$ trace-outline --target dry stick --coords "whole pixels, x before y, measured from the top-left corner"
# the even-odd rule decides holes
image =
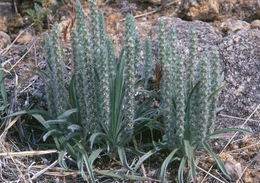
[[[34,174],[32,178],[30,179],[33,180],[37,178],[43,174],[50,168],[54,167],[58,162],[57,160],[55,161],[50,165],[38,172],[39,173]]]
[[[36,42],[36,40],[34,40],[32,44],[25,54],[10,68],[12,69],[9,69],[9,73],[23,58],[30,52],[30,51],[33,47]]]
[[[30,28],[30,27],[34,25],[35,24],[32,24],[18,34],[14,41],[6,48],[0,51],[0,55],[5,55],[14,44],[20,37],[25,31],[26,33],[26,30]]]
[[[30,151],[16,152],[12,152],[0,153],[0,156],[10,156],[8,157],[15,156],[27,156],[38,155],[49,154],[59,152],[56,150],[45,150],[41,151]]]
[[[18,120],[21,116],[20,114],[18,117],[17,115],[15,119],[11,121],[12,122],[8,124],[8,125],[4,130],[0,136],[0,142],[2,140],[4,136],[7,132]]]
[[[19,174],[23,180],[22,182],[26,181],[26,180],[21,170],[17,164],[15,160],[11,155],[10,158],[13,162],[13,163],[18,171],[19,173]],[[5,146],[1,144],[2,148],[5,152],[9,152],[8,151],[5,147]]]
[[[258,109],[260,107],[260,103],[255,109],[248,117],[245,121],[241,126],[240,128],[243,128],[245,125],[254,114]],[[220,153],[220,154],[224,152],[224,151],[231,142],[235,137],[238,133],[237,131],[231,138],[225,146]],[[208,174],[206,174],[201,182],[202,183],[204,182],[207,177]],[[210,173],[211,169],[212,171],[213,166],[211,166],[207,172]]]
[[[242,120],[246,120],[246,118],[237,117],[224,114],[219,114],[219,116],[225,117],[229,118]],[[249,119],[248,121],[256,122],[260,122],[260,118],[259,120],[257,119]]]
[[[240,128],[244,128],[245,125],[253,115],[258,109],[260,107],[260,103],[255,109],[245,121],[241,126]],[[239,132],[236,132],[228,142],[225,146],[221,152],[222,153],[227,147]]]
[[[235,149],[227,152],[232,153],[233,152],[242,150],[247,149],[251,147],[252,147],[256,146],[260,144],[260,141],[259,141],[256,143],[242,148],[236,149]]]
[[[37,78],[35,79],[31,82],[21,91],[19,92],[22,93],[26,90],[31,86],[33,85],[31,84],[34,84],[37,80]]]
[[[222,183],[226,183],[220,179],[207,171],[203,169],[196,165],[196,169],[197,168],[205,173],[210,176],[214,178]]]
[[[162,9],[158,9],[156,10],[150,11],[143,14],[138,15],[134,16],[134,18],[138,18],[149,15],[162,11]],[[169,7],[171,5],[172,5],[178,1],[174,1],[172,2],[171,2],[165,5],[164,8]],[[122,19],[120,20],[122,21],[126,20],[124,19],[126,18]]]

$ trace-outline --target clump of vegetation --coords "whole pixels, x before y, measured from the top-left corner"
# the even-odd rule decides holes
[[[47,18],[48,18],[47,16],[52,13],[50,8],[48,8],[49,2],[49,0],[36,0],[34,4],[34,8],[27,11],[27,13],[30,17],[31,18],[34,25],[38,30],[42,30],[43,27],[45,22],[48,22]]]
[[[227,175],[226,171],[223,164],[216,155],[211,150],[209,146],[206,142],[206,140],[210,135],[213,122],[214,123],[217,110],[217,102],[218,94],[223,84],[220,78],[219,60],[216,53],[211,54],[212,56],[207,55],[208,53],[201,57],[196,69],[195,60],[196,52],[195,35],[195,30],[190,28],[190,41],[189,56],[187,66],[184,65],[184,60],[181,55],[177,53],[176,34],[174,29],[171,30],[168,36],[169,42],[165,41],[164,28],[163,22],[160,22],[160,28],[159,43],[160,47],[159,54],[161,56],[160,61],[162,65],[162,75],[161,92],[162,104],[165,128],[165,137],[167,144],[166,148],[172,151],[163,163],[160,174],[160,179],[164,180],[165,171],[169,163],[173,160],[181,160],[178,176],[178,182],[186,182],[183,175],[185,166],[188,166],[190,170],[188,179],[195,178],[196,156],[196,151],[203,149],[209,152],[215,159],[222,171]]]
[[[189,34],[190,40],[190,53],[186,67],[182,57],[177,50],[176,33],[174,29],[171,30],[166,41],[163,21],[159,24],[158,59],[162,69],[162,76],[159,94],[157,90],[148,90],[149,80],[152,73],[152,42],[147,38],[144,47],[144,69],[140,80],[135,78],[136,68],[141,59],[141,45],[139,37],[136,32],[134,17],[130,15],[126,17],[125,30],[125,44],[118,57],[114,52],[112,40],[106,34],[103,14],[98,10],[94,0],[89,0],[90,14],[90,25],[86,25],[83,11],[80,2],[76,0],[76,25],[72,33],[73,66],[75,71],[69,76],[65,68],[58,32],[58,24],[54,25],[51,34],[45,36],[44,42],[47,64],[47,72],[41,72],[45,80],[48,108],[48,113],[36,111],[24,111],[35,117],[48,130],[42,139],[46,140],[50,135],[54,140],[56,146],[59,151],[59,162],[64,168],[68,168],[68,163],[77,165],[83,178],[91,182],[96,182],[96,173],[117,178],[125,178],[133,180],[150,180],[134,175],[143,162],[162,149],[171,150],[158,173],[158,177],[163,183],[169,163],[173,161],[179,161],[178,182],[185,182],[195,178],[197,160],[196,156],[197,150],[204,150],[211,154],[224,174],[228,174],[223,164],[215,153],[211,149],[207,141],[209,137],[217,135],[223,131],[212,132],[212,127],[216,118],[218,94],[223,86],[220,75],[218,53],[206,53],[201,58],[198,64],[195,64],[196,52],[195,30],[191,29]],[[114,174],[110,172],[93,169],[94,162],[100,155],[107,156],[111,159],[120,159],[122,165],[130,171],[131,175]],[[133,142],[135,137],[146,130],[153,132],[154,129],[161,131],[165,134],[160,142],[155,142],[152,137],[149,143],[138,146]],[[141,158],[135,163],[129,166],[127,158],[130,154]],[[159,109],[153,106],[153,100],[157,100],[161,103]],[[136,100],[137,93],[141,93],[144,100],[140,102]],[[187,179],[184,179],[185,168],[189,169]],[[67,154],[71,157],[72,161],[68,161]],[[145,148],[141,147],[146,147],[147,152],[142,152]],[[228,129],[233,131],[240,129]]]
[[[136,33],[134,19],[131,15],[126,18],[125,45],[118,58],[115,55],[111,39],[105,34],[103,14],[97,8],[95,1],[89,1],[90,9],[90,29],[85,25],[83,10],[78,0],[75,7],[77,11],[76,16],[77,20],[76,25],[72,33],[72,40],[74,73],[69,81],[62,57],[58,33],[58,26],[54,25],[50,36],[46,35],[45,40],[45,48],[47,57],[48,67],[46,75],[46,90],[48,98],[49,113],[50,119],[42,122],[48,130],[44,138],[45,139],[50,136],[54,137],[57,148],[63,152],[60,155],[61,164],[66,167],[64,159],[65,153],[68,153],[77,160],[78,167],[82,170],[82,174],[85,179],[90,179],[94,181],[93,171],[91,168],[94,161],[103,151],[108,150],[109,156],[115,157],[117,153],[122,163],[122,164],[130,170],[137,170],[144,160],[145,160],[154,153],[150,152],[138,161],[134,167],[130,167],[127,161],[125,152],[133,138],[140,130],[135,130],[136,123],[143,123],[144,128],[154,114],[153,110],[144,111],[152,102],[152,97],[148,97],[144,105],[137,106],[135,101],[136,87],[138,84],[135,78],[136,63],[140,62],[140,49],[137,50],[139,42],[139,38]],[[87,177],[84,173],[85,167],[90,174]],[[149,77],[149,68],[144,77]]]

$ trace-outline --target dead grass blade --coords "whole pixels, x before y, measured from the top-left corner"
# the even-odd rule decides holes
[[[40,171],[33,175],[34,176],[30,179],[33,180],[37,178],[43,174],[49,169],[55,166],[57,166],[55,165],[59,162],[57,160],[50,165]]]
[[[23,54],[21,58],[13,65],[12,66],[8,71],[9,72],[15,67],[16,67],[17,64],[20,63],[21,59],[22,61],[23,59],[31,50],[34,46],[37,40],[38,39],[34,39],[32,44],[26,52],[27,53]]]
[[[16,116],[10,123],[9,123],[7,127],[5,127],[5,128],[1,135],[0,136],[0,142],[3,141],[4,138],[9,129],[20,119],[21,115]]]
[[[44,150],[42,151],[31,151],[15,152],[10,152],[0,153],[0,156],[10,156],[8,157],[13,156],[28,156],[41,155],[55,153],[59,152],[56,150]]]
[[[27,29],[28,29],[32,26],[34,25],[32,23],[31,25],[27,27],[27,28],[20,32],[11,44],[6,48],[0,51],[0,55],[5,55],[9,50],[15,43],[20,37],[21,35],[27,31]]]
[[[205,170],[198,166],[195,167],[205,173],[207,174],[205,175],[208,175],[212,177],[222,183],[226,183],[225,182],[221,180],[217,177],[212,174],[206,170]]]
[[[247,120],[246,118],[243,118],[229,115],[223,114],[219,114],[219,116],[220,116],[233,119],[243,120]],[[256,122],[260,122],[260,119],[248,119],[248,120],[249,121]]]

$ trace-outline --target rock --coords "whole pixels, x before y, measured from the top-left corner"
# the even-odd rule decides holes
[[[15,12],[12,5],[12,1],[10,0],[2,0],[0,3],[0,31],[4,31],[5,32],[9,31],[13,31],[13,28],[15,28],[19,27],[23,25],[23,19],[20,14],[16,13]]]
[[[182,0],[182,4],[181,9],[179,16],[185,19],[190,20],[194,20],[213,21],[217,19],[222,19],[231,18],[245,21],[250,22],[256,19],[260,19],[260,5],[259,0],[191,0]]]
[[[260,81],[260,72],[259,74],[260,62],[259,46],[260,40],[260,30],[256,29],[241,30],[229,36],[223,37],[220,31],[207,23],[199,21],[184,21],[178,18],[161,17],[165,22],[166,27],[165,29],[167,33],[171,27],[175,27],[177,30],[178,46],[179,51],[183,53],[185,60],[187,60],[188,52],[188,31],[190,26],[196,27],[198,59],[202,56],[204,50],[218,50],[219,52],[222,63],[222,67],[224,71],[224,77],[225,81],[228,85],[224,89],[220,96],[220,106],[224,108],[223,113],[230,115],[244,118],[251,114],[260,102],[260,95],[259,91]],[[231,124],[224,120],[216,126],[221,128],[235,126],[241,124],[241,122],[236,120]],[[152,29],[151,36],[156,46],[157,45],[158,29],[158,21]],[[254,130],[259,129],[259,124],[251,122],[249,126]],[[259,111],[255,116],[256,120],[260,118]],[[154,50],[158,49],[154,46]]]
[[[250,24],[244,21],[240,20],[226,19],[228,20],[223,21],[220,26],[220,27],[222,30],[223,31],[228,34],[228,35],[233,34],[241,30],[246,30],[250,29]]]
[[[20,44],[29,42],[33,40],[33,36],[31,32],[30,31],[26,31],[22,34],[21,35],[17,40],[16,42]]]
[[[242,168],[241,163],[237,162],[232,155],[231,155],[227,153],[222,153],[219,155],[222,162],[224,162],[224,165],[229,175],[232,180],[232,182],[235,182],[241,175],[242,177]]]
[[[7,27],[5,23],[6,21],[6,19],[3,15],[2,17],[0,13],[0,31],[8,32],[7,31]]]
[[[6,17],[6,21],[5,23],[8,29],[8,31],[14,31],[23,26],[24,24],[24,20],[22,16],[18,13],[16,14],[10,14],[7,16]]]
[[[220,16],[227,18],[231,18],[245,21],[250,22],[255,19],[259,19],[260,13],[260,5],[259,0],[219,0],[220,8],[219,6],[220,12]]]
[[[237,32],[236,34],[225,37],[217,41],[220,52],[221,59],[223,60],[224,64],[225,79],[228,86],[224,89],[220,99],[225,112],[230,115],[236,116],[245,117],[249,116],[260,102],[260,95],[259,91],[260,81],[260,75],[259,71],[260,63],[259,45],[260,39],[260,30],[253,29],[251,30],[245,30]],[[255,115],[257,119],[260,117],[259,112]]]
[[[7,45],[11,43],[11,40],[9,35],[2,31],[0,31],[0,49],[2,49],[6,47]]]
[[[6,18],[6,14],[7,16],[11,11],[12,13],[12,7],[11,2],[5,1],[1,1],[0,4],[0,31],[8,32],[7,31]]]
[[[260,29],[260,20],[253,20],[255,21],[251,22],[251,28],[254,29]]]
[[[182,11],[180,12],[180,16],[186,19],[191,20],[198,20],[211,21],[216,19],[219,15],[219,1],[217,0],[193,0],[195,1],[184,0],[182,4]]]

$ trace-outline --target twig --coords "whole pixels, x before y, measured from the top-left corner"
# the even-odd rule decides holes
[[[33,85],[37,80],[37,78],[35,79],[31,82],[21,91],[19,92],[22,93],[27,90],[31,85],[32,87],[32,83]]]
[[[34,40],[32,44],[29,49],[28,49],[24,55],[22,55],[22,57],[9,69],[9,73],[23,58],[30,52],[37,40]]]
[[[146,12],[146,13],[134,16],[134,18],[138,18],[146,16],[157,13],[163,10],[164,9],[159,8],[157,9],[152,11]],[[168,7],[172,5],[178,1],[174,1],[169,3],[165,5],[164,4],[164,8]],[[120,20],[122,21],[126,20],[124,19],[126,18],[122,19]]]
[[[237,117],[224,114],[219,114],[219,116],[225,117],[229,118],[242,120],[246,120],[246,118]],[[260,118],[259,120],[257,119],[248,119],[248,121],[256,122],[260,122]]]
[[[220,179],[209,172],[201,168],[196,165],[196,169],[197,168],[205,173],[210,176],[214,178],[222,183],[226,183],[224,181],[220,180]]]
[[[235,149],[227,152],[241,151],[239,150],[242,150],[247,149],[251,147],[253,147],[257,145],[259,145],[260,141],[257,142],[257,143],[244,147],[237,149]]]
[[[35,24],[32,24],[18,34],[14,41],[6,48],[0,51],[0,55],[5,55],[14,44],[20,37],[25,31],[26,33],[26,30],[30,28],[30,27],[34,25]]]
[[[50,168],[54,167],[58,162],[57,160],[50,165],[40,171],[33,175],[34,176],[30,179],[33,180],[37,178],[43,174]]]
[[[23,174],[21,169],[19,167],[16,162],[16,158],[15,160],[11,155],[10,158],[13,162],[14,166],[15,164],[16,169],[19,173],[20,176],[18,177],[21,179],[23,179],[19,181],[21,182],[25,182],[26,180]],[[8,152],[8,151],[3,144],[0,144],[2,147],[0,147],[4,150],[2,151]],[[8,156],[7,154],[6,156]]]
[[[2,140],[4,136],[7,132],[18,120],[19,118],[20,120],[21,115],[17,116],[16,117],[16,118],[10,122],[6,128],[4,130],[0,136],[0,142]]]
[[[243,128],[249,120],[258,109],[260,107],[260,103],[255,109],[245,121],[241,126],[240,128]],[[239,132],[236,132],[231,138],[225,146],[221,152],[222,153],[232,141]]]
[[[12,152],[0,153],[0,156],[11,156],[9,157],[14,156],[25,156],[38,155],[49,154],[59,152],[56,150],[45,150],[41,151],[30,151],[16,152]]]

